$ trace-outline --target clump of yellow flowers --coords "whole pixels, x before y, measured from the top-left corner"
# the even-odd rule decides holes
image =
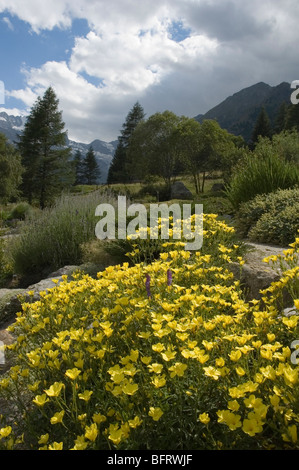
[[[262,293],[262,299],[247,302],[240,285],[229,269],[230,262],[243,263],[233,239],[233,229],[212,215],[205,215],[204,244],[201,252],[187,252],[181,242],[167,242],[158,260],[145,264],[111,266],[99,274],[97,279],[78,273],[71,282],[67,280],[41,296],[40,301],[24,303],[11,330],[17,339],[5,353],[11,354],[14,364],[0,382],[1,397],[8,402],[12,400],[18,408],[7,424],[0,420],[0,447],[7,448],[44,449],[49,450],[136,449],[298,449],[299,399],[299,376],[294,341],[299,340],[299,298],[298,265],[299,237],[278,261],[284,269],[280,280]],[[282,298],[287,294],[293,301],[294,315],[287,317],[283,315]],[[205,251],[205,244],[214,249]]]

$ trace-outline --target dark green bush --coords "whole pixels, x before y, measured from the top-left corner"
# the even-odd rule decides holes
[[[247,156],[236,168],[231,179],[229,184],[226,189],[227,196],[236,211],[243,202],[251,200],[260,194],[268,194],[280,189],[289,189],[299,184],[299,168],[296,163],[287,161],[270,151],[262,153],[264,154],[252,154]]]
[[[271,243],[283,245],[289,244],[297,235],[297,231],[299,228],[299,188],[284,190],[279,190],[269,194],[256,196],[252,201],[241,204],[240,208],[236,215],[235,227],[240,236],[249,238],[254,241]]]
[[[286,246],[290,244],[298,234],[299,226],[299,201],[286,207],[281,212],[265,212],[249,232],[249,237],[251,240],[263,243],[272,243],[284,246]]]
[[[236,216],[236,221],[235,225],[238,232],[242,237],[246,237],[251,229],[265,213],[279,214],[282,211],[289,206],[299,202],[299,188],[292,188],[294,189],[279,190],[268,194],[258,195],[250,201],[241,204]]]
[[[14,219],[23,220],[31,213],[33,209],[32,208],[29,204],[25,202],[21,202],[14,206],[10,213],[8,217],[9,220]]]

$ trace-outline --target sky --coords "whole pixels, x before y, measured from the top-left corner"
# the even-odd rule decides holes
[[[0,0],[0,81],[4,84],[5,96],[0,103],[0,110],[15,115],[27,115],[39,96],[50,86],[54,88],[69,138],[78,142],[89,143],[96,139],[110,142],[117,139],[127,115],[137,101],[142,106],[147,117],[166,110],[190,117],[203,114],[232,94],[261,81],[273,86],[285,81],[290,83],[299,78],[298,32],[299,0],[204,0],[108,0]]]

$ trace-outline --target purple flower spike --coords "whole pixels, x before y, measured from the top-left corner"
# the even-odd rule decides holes
[[[170,286],[172,282],[172,273],[170,269],[168,269],[167,272],[167,285]]]
[[[151,279],[149,274],[146,275],[146,280],[145,284],[148,297],[151,298],[150,285],[150,279]]]

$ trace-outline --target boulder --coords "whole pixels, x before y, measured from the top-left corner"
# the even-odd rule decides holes
[[[177,181],[179,182],[175,182],[171,187],[171,199],[182,199],[189,200],[193,199],[193,195],[192,194],[186,187],[183,182]]]
[[[281,276],[281,270],[274,265],[263,262],[263,259],[268,256],[281,254],[286,248],[254,243],[247,243],[248,252],[244,256],[245,263],[242,267],[237,263],[230,263],[230,269],[236,279],[240,280],[241,286],[243,287],[246,298],[246,300],[261,299],[262,295],[260,291],[269,287],[273,282],[277,282]],[[292,307],[292,297],[285,291],[283,302],[284,303],[283,308]]]
[[[268,267],[263,268],[262,266],[250,265],[250,263],[245,263],[242,267],[237,263],[231,263],[229,267],[235,278],[239,280],[244,290],[246,296],[246,300],[261,299],[262,295],[261,295],[260,291],[269,287],[271,283],[279,280],[280,276],[273,270],[266,268]]]
[[[20,296],[24,295],[26,291],[23,289],[0,289],[0,325],[8,321],[13,318],[17,312],[21,310],[21,301]]]
[[[211,189],[212,192],[220,192],[225,190],[225,184],[221,183],[214,183]]]

